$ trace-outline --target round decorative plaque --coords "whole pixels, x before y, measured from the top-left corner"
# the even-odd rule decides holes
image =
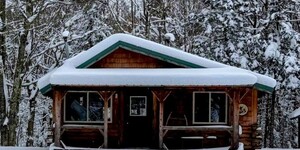
[[[239,110],[240,108],[239,113],[239,115],[244,116],[242,115],[246,115],[248,111],[248,107],[244,104],[239,104]]]

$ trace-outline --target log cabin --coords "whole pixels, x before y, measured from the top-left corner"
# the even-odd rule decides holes
[[[256,138],[258,132],[257,128],[258,100],[260,93],[272,93],[276,84],[275,79],[251,71],[227,65],[191,54],[175,48],[170,47],[127,34],[114,34],[87,50],[82,52],[75,56],[66,60],[63,65],[51,71],[38,80],[38,86],[41,93],[53,99],[54,146],[66,145],[84,147],[121,148],[158,148],[162,149],[175,148],[206,148],[227,146],[231,149],[237,149],[241,144],[246,149],[256,149],[260,140]]]

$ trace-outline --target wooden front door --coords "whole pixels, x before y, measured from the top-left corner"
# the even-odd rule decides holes
[[[125,96],[124,123],[125,128],[124,129],[124,137],[125,135],[124,143],[126,147],[136,147],[140,148],[149,147],[153,145],[152,138],[152,118],[153,114],[152,105],[152,97],[151,93],[147,90],[134,90],[126,92]]]

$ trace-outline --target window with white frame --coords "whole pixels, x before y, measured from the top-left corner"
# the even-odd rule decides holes
[[[98,92],[88,91],[90,92],[76,91],[70,91],[72,92],[67,92],[64,98],[64,120],[65,122],[74,123],[78,123],[76,122],[83,123],[100,123],[104,122],[104,102]],[[113,100],[109,99],[108,108],[108,121],[111,122],[112,120],[111,114],[112,110],[112,101]]]
[[[193,95],[193,124],[225,124],[227,123],[227,119],[228,97],[226,93],[224,92],[194,92]]]
[[[130,116],[147,116],[147,97],[145,96],[130,96]]]

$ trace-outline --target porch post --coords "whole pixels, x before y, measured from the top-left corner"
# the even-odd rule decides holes
[[[230,149],[238,149],[239,145],[239,109],[240,93],[240,89],[235,89],[234,91],[232,103],[232,130],[233,128],[232,133],[232,138],[231,145]]]
[[[152,92],[155,96],[159,102],[159,148],[162,149],[164,147],[163,142],[163,135],[164,137],[163,130],[163,125],[164,119],[163,121],[164,111],[164,102],[167,98],[170,95],[171,91],[152,91]]]
[[[157,102],[158,103],[156,99],[157,99],[155,95],[153,94],[152,93],[153,97],[152,101],[153,105],[153,115],[152,126],[153,130],[152,128],[153,131],[152,140],[155,141],[156,144],[157,141],[159,128],[158,130],[158,106]]]
[[[120,135],[119,140],[119,142],[122,146],[124,143],[124,108],[125,110],[124,105],[125,107],[124,102],[124,91],[120,91],[118,96],[119,106],[118,106],[119,108],[117,116],[118,114],[119,116],[119,131]],[[116,109],[115,107],[114,109]]]
[[[103,134],[104,138],[104,142],[103,147],[106,148],[107,148],[108,142],[108,102],[109,100],[115,92],[109,91],[100,91],[99,93],[101,97],[104,101],[104,136]]]
[[[160,105],[159,114],[159,148],[161,148],[162,150],[163,146],[163,123],[164,109],[164,101],[159,101],[159,107]]]
[[[55,132],[54,135],[54,142],[55,146],[59,147],[62,145],[60,145],[61,129],[61,112],[62,114],[61,109],[62,99],[63,97],[60,91],[56,90],[54,90],[54,105],[53,109],[54,109],[53,111],[55,127],[54,132]]]
[[[108,139],[107,139],[108,137],[108,133],[107,135],[108,129],[108,99],[104,99],[104,148],[107,148]]]

